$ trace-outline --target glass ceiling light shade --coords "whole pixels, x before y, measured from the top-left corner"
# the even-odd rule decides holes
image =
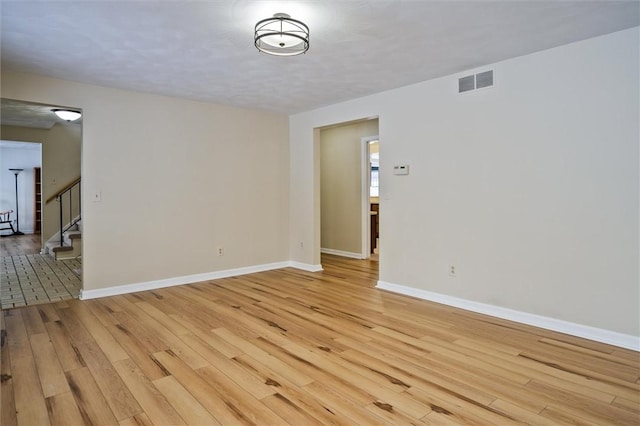
[[[281,56],[292,56],[304,53],[309,49],[309,29],[307,25],[300,21],[291,18],[288,14],[282,13],[277,13],[272,18],[268,18],[260,21],[255,25],[254,44],[259,51],[272,55]]]
[[[55,109],[53,110],[52,110],[58,117],[68,122],[74,121],[80,118],[81,117],[81,113],[76,111],[71,110],[59,109]]]

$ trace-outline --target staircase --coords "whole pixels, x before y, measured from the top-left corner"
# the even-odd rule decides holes
[[[82,253],[82,233],[81,210],[81,179],[77,178],[58,192],[47,199],[46,204],[56,199],[59,209],[59,230],[45,245],[45,252],[57,260],[74,259],[80,257]]]
[[[62,240],[64,245],[60,245],[60,238],[56,236],[47,242],[45,246],[46,247],[45,252],[56,260],[76,259],[82,255],[82,222],[79,221],[67,230],[63,232],[63,236]]]

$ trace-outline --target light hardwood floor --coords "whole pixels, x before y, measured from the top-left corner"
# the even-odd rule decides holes
[[[77,300],[2,311],[1,425],[17,425],[253,424],[257,425],[382,424],[478,424],[587,425],[640,424],[639,353],[376,290],[377,263],[324,255],[325,272],[309,273],[288,269],[88,301]]]
[[[5,257],[40,253],[41,249],[41,234],[27,234],[25,235],[12,235],[0,237],[0,256]]]

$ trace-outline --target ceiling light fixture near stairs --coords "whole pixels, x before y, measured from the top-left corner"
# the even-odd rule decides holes
[[[80,112],[71,110],[61,109],[53,109],[52,112],[54,113],[60,118],[68,122],[75,121],[79,119],[82,115]]]
[[[259,51],[272,55],[279,56],[293,56],[305,53],[309,48],[309,29],[307,25],[300,21],[291,18],[288,14],[282,13],[277,13],[272,17],[260,21],[255,25],[254,44]]]

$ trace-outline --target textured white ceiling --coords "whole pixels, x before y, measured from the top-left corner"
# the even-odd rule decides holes
[[[60,106],[48,105],[1,98],[0,101],[0,113],[1,117],[0,122],[3,125],[34,128],[49,129],[56,124],[65,124],[76,125],[82,122],[81,118],[71,123],[68,123],[55,115],[52,111],[57,108],[65,108]]]
[[[640,25],[639,1],[417,1],[395,0],[345,1],[329,0],[315,1],[221,0],[198,1],[10,1],[2,0],[1,52],[2,66],[9,69],[40,74],[87,83],[186,98],[228,105],[294,113],[474,68],[509,58]],[[272,57],[257,51],[253,45],[253,27],[256,21],[282,11],[307,23],[311,31],[311,47],[307,54],[294,57]]]

